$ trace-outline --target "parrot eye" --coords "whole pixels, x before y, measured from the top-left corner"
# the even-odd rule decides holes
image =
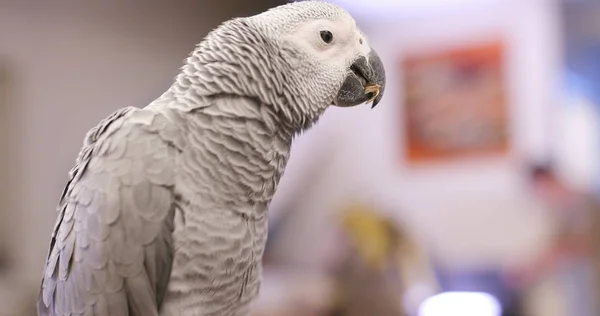
[[[332,42],[333,38],[333,34],[329,31],[321,31],[320,34],[321,38],[324,42],[328,44]]]

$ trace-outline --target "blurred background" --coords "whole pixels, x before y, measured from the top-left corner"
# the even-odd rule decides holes
[[[353,14],[386,65],[388,80],[385,98],[377,108],[329,109],[319,124],[294,142],[291,159],[271,208],[271,229],[265,259],[264,282],[252,315],[393,316],[471,316],[599,316],[600,278],[600,129],[598,111],[600,104],[600,1],[591,0],[335,0]],[[55,207],[86,132],[115,109],[127,106],[143,107],[168,88],[187,54],[212,29],[227,18],[256,14],[285,0],[222,1],[37,1],[0,0],[0,316],[35,315],[35,302],[50,235],[57,214]]]

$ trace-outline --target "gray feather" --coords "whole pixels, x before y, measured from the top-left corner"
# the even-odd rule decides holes
[[[54,228],[38,300],[38,311],[41,316],[77,315],[244,316],[248,314],[251,301],[258,295],[262,270],[261,263],[267,236],[267,210],[287,162],[293,137],[311,126],[331,103],[347,70],[329,71],[320,61],[308,59],[299,49],[286,46],[278,36],[312,19],[332,19],[340,16],[349,17],[341,8],[322,2],[297,2],[251,17],[230,20],[209,34],[190,55],[171,88],[143,109],[129,107],[116,111],[88,132],[58,204],[58,218]]]
[[[174,205],[173,182],[174,172],[165,172],[161,169],[170,168],[174,153],[169,142],[162,139],[157,129],[150,129],[153,119],[162,115],[154,111],[126,108],[116,112],[89,132],[60,204],[60,216],[53,235],[38,308],[41,315],[152,315],[157,313],[162,297],[157,297],[156,292],[164,295],[171,266],[172,249],[170,245],[170,230],[160,228],[170,226],[168,217]],[[163,128],[167,121],[162,119]]]

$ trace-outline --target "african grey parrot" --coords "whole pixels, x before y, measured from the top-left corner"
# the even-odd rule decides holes
[[[382,63],[348,13],[338,6],[324,2],[304,1],[279,6],[253,16],[229,20],[210,32],[189,56],[169,89],[144,108],[127,107],[116,111],[88,132],[58,206],[59,214],[52,236],[38,301],[38,315],[157,315],[168,316],[249,315],[249,305],[258,294],[261,275],[261,260],[267,236],[267,210],[287,162],[293,137],[310,127],[330,105],[346,107],[371,102],[375,106],[382,98],[385,85],[385,75]]]

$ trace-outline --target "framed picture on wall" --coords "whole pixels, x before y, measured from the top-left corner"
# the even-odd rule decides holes
[[[435,161],[477,156],[500,156],[506,154],[509,146],[508,123],[508,112],[504,82],[504,47],[501,41],[489,42],[425,53],[415,53],[407,55],[402,59],[400,67],[403,74],[404,93],[403,126],[405,130],[404,157],[409,163]]]

